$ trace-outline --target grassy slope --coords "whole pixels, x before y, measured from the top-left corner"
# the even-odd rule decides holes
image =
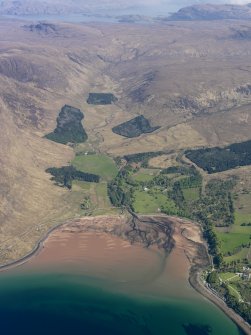
[[[93,183],[75,182],[74,185],[75,185],[74,189],[82,189],[84,195],[89,195],[92,206],[91,211],[86,211],[94,215],[103,214],[112,214],[117,213],[117,210],[112,208],[107,192],[107,182],[116,176],[118,172],[118,170],[113,160],[109,157],[105,155],[100,155],[92,154],[90,155],[79,155],[75,157],[72,163],[75,167],[81,171],[85,172],[94,173],[100,175],[102,179],[100,183]]]
[[[251,238],[251,226],[241,226],[241,223],[251,221],[251,215],[249,214],[239,212],[241,211],[236,211],[235,216],[235,221],[234,225],[230,227],[229,232],[218,232],[217,234],[221,242],[221,247],[224,254],[228,252],[233,252],[236,248],[241,247],[242,247],[243,244],[247,244],[251,241],[250,236]],[[238,257],[237,255],[230,257],[232,258],[227,257],[226,260],[238,259],[239,257],[244,258],[244,251],[240,252],[239,250],[238,253]],[[245,248],[247,252],[249,250]]]

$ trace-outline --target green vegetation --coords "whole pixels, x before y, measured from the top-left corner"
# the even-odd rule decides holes
[[[67,166],[59,168],[52,167],[54,168],[49,168],[45,171],[53,176],[51,179],[55,181],[57,185],[71,189],[72,187],[72,181],[74,180],[92,182],[98,183],[100,179],[98,175],[86,173],[79,171],[75,168],[72,166]]]
[[[153,180],[154,176],[152,172],[150,175],[149,170],[142,170],[142,173],[141,171],[136,173],[137,174],[132,175],[133,180],[137,182],[148,182],[152,180]]]
[[[215,271],[208,273],[207,280],[211,288],[217,291],[224,300],[247,320],[251,320],[247,302],[250,296],[250,286],[246,280],[235,274],[242,271],[243,267],[250,263],[251,229],[251,215],[248,211],[247,206],[241,207],[235,210],[235,203],[241,204],[240,196],[247,196],[247,192],[242,192],[239,196],[236,192],[237,179],[232,177],[227,179],[211,179],[202,186],[203,180],[201,175],[194,166],[186,164],[172,167],[162,170],[151,168],[147,168],[149,159],[158,156],[164,153],[142,153],[125,156],[126,163],[117,157],[117,162],[121,167],[119,171],[112,159],[104,155],[93,153],[89,155],[79,151],[72,163],[74,166],[48,169],[47,172],[53,173],[53,179],[61,186],[71,187],[73,192],[78,192],[82,194],[82,200],[79,204],[82,215],[95,215],[117,212],[115,207],[129,210],[141,214],[163,213],[191,218],[201,223],[204,238],[207,240],[209,251],[212,256]],[[99,174],[102,180],[99,184]]]
[[[170,199],[158,189],[153,189],[149,192],[150,191],[139,190],[135,190],[133,194],[134,201],[133,202],[133,208],[136,213],[139,213],[148,214],[160,212],[164,210],[170,214],[175,214],[177,213],[177,209],[174,202]]]
[[[128,164],[137,163],[141,163],[139,164],[143,167],[148,167],[148,163],[151,158],[160,156],[161,155],[165,153],[161,151],[157,151],[159,152],[146,152],[134,154],[129,155],[125,155],[123,158],[127,161]]]
[[[250,282],[242,279],[237,275],[233,272],[219,273],[217,271],[213,271],[207,275],[207,281],[210,287],[214,290],[218,292],[218,293],[227,304],[228,306],[232,308],[247,321],[251,323],[251,310],[249,304],[245,301],[250,301],[251,295],[250,296],[251,288]]]
[[[216,290],[218,295],[222,297],[228,305],[250,322],[251,316],[249,305],[251,287],[246,277],[240,277],[237,273],[244,271],[244,266],[249,266],[250,262],[251,230],[251,213],[246,212],[249,207],[244,206],[245,211],[235,210],[235,205],[240,196],[235,193],[238,179],[231,177],[227,179],[211,179],[202,186],[203,178],[194,166],[186,164],[170,167],[160,171],[156,169],[147,168],[150,157],[155,157],[162,154],[162,153],[143,153],[126,156],[127,165],[123,165],[116,177],[108,183],[108,193],[113,206],[127,208],[128,210],[143,214],[150,214],[159,212],[191,218],[201,223],[204,237],[208,244],[208,248],[214,264],[214,271],[208,273],[206,280],[212,289]],[[246,196],[247,192],[240,193]]]
[[[193,188],[183,189],[183,193],[185,201],[188,202],[195,201],[199,199],[200,197],[200,188],[198,187]]]
[[[243,233],[235,232],[233,231],[225,233],[217,232],[217,235],[219,240],[221,244],[221,249],[224,256],[230,256],[237,253],[238,252],[243,248],[249,247],[251,243],[251,234]]]
[[[151,133],[160,128],[159,126],[155,127],[151,126],[148,119],[147,119],[142,115],[140,115],[111,129],[113,132],[119,135],[130,138],[137,137],[145,133]]]
[[[107,105],[112,104],[112,103],[117,101],[118,99],[111,93],[89,93],[89,98],[88,96],[87,102],[88,104],[99,105]]]
[[[115,179],[110,182],[108,186],[108,193],[114,206],[122,207],[126,207],[138,213],[142,213],[147,214],[160,212],[172,215],[178,215],[189,216],[190,209],[188,203],[192,205],[194,201],[200,194],[200,189],[202,180],[200,175],[195,168],[188,166],[182,172],[184,178],[180,179],[181,174],[177,174],[177,177],[170,176],[162,171],[160,172],[155,169],[150,169],[134,168],[133,165],[136,161],[141,166],[145,165],[152,156],[156,155],[156,153],[143,153],[132,155],[126,157],[128,164],[122,169]],[[186,195],[187,201],[184,199],[183,190],[187,190]],[[189,189],[194,196],[189,198]]]
[[[236,262],[245,262],[246,259],[250,249],[249,247],[245,248],[247,247],[238,246],[238,250],[241,250],[236,252],[236,248],[234,252],[229,252],[233,255],[229,256],[224,256],[224,262],[226,262],[228,264],[232,263],[232,264]],[[221,244],[222,246],[222,241]]]
[[[251,140],[245,142],[232,144],[224,148],[217,148],[219,147],[185,151],[186,156],[200,167],[209,173],[214,173],[228,170],[236,167],[241,166],[251,165]]]
[[[132,209],[133,190],[133,186],[137,185],[135,184],[137,183],[130,181],[129,177],[132,172],[132,168],[130,166],[126,166],[126,167],[120,170],[118,174],[113,180],[108,183],[108,194],[112,204],[116,207],[125,207],[131,209]]]
[[[219,276],[222,281],[229,281],[229,280],[233,281],[240,280],[239,276],[234,274],[231,272],[226,272],[224,273],[219,273]]]
[[[79,109],[66,105],[61,109],[61,110],[57,119],[57,126],[55,130],[51,133],[45,136],[48,139],[60,143],[64,144],[71,143],[79,143],[83,142],[87,140],[87,135],[83,127],[81,122],[84,117],[83,113]]]
[[[88,155],[84,155],[80,154],[76,156],[72,162],[72,165],[78,170],[83,172],[92,173],[99,175],[102,179],[106,180],[110,180],[116,176],[118,172],[118,170],[112,158],[108,157],[109,156],[99,154],[99,155],[94,154]]]
[[[199,218],[201,213],[216,226],[228,226],[234,224],[234,209],[232,197],[231,192],[234,186],[236,181],[232,178],[225,181],[217,179],[214,179],[208,182],[206,186],[205,193],[198,202],[196,207],[195,214],[196,217]]]

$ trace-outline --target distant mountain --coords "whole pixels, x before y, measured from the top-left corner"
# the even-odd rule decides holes
[[[172,14],[167,20],[211,20],[234,19],[238,19],[247,20],[251,19],[251,3],[246,5],[232,5],[224,4],[226,5],[208,4],[202,4],[190,6],[181,9],[176,13]]]
[[[15,1],[9,0],[4,0],[0,5],[0,14],[9,15],[32,15],[55,14],[63,14],[67,12],[74,12],[78,10],[78,7],[71,4],[67,4],[62,2],[56,1],[49,1],[51,0],[46,1],[20,0]]]
[[[151,5],[151,0],[147,0],[145,4],[144,1],[140,0],[135,1],[131,0],[91,0],[44,0],[4,0],[0,2],[0,14],[9,15],[46,15],[69,14],[94,13],[102,11],[117,10],[126,10],[130,9],[132,10],[138,6],[147,5]]]

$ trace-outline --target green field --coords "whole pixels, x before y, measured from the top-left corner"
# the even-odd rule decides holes
[[[72,164],[77,170],[85,172],[99,175],[104,180],[108,181],[112,179],[117,175],[118,171],[118,170],[113,160],[109,157],[105,155],[95,155],[92,154],[88,155],[80,155],[76,156],[72,162]]]
[[[225,273],[219,273],[219,275],[222,281],[228,281],[230,282],[235,281],[239,281],[240,279],[241,278],[234,273],[232,272],[227,272]]]
[[[237,247],[242,247],[243,244],[248,244],[250,241],[251,243],[250,234],[245,233],[231,232],[227,233],[217,232],[217,235],[221,243],[221,249],[224,255],[225,254],[229,252],[233,252]]]
[[[141,190],[136,190],[134,193],[134,200],[133,205],[135,212],[143,214],[147,214],[156,213],[160,211],[161,207],[163,207],[167,210],[168,210],[173,214],[175,214],[177,210],[173,201],[168,198],[165,194],[163,194],[159,191],[149,192]]]
[[[242,211],[238,210],[236,210],[235,213],[235,224],[237,225],[241,225],[243,223],[247,223],[251,222],[251,214],[249,213],[243,213]]]
[[[133,180],[137,181],[138,182],[147,182],[151,181],[154,177],[153,175],[150,175],[146,173],[141,172],[143,173],[138,173],[132,176]]]
[[[72,190],[72,197],[76,198],[76,196],[78,197],[79,207],[84,203],[84,198],[89,197],[90,207],[88,210],[83,209],[78,212],[82,215],[94,215],[111,214],[116,214],[120,211],[118,209],[113,207],[108,196],[107,191],[107,182],[96,183],[92,183],[79,181],[73,181]]]
[[[233,261],[242,260],[246,258],[247,258],[249,252],[249,248],[242,248],[240,251],[235,254],[231,256],[224,257],[224,261],[228,262],[229,263]]]
[[[184,197],[186,201],[194,201],[199,199],[200,195],[200,189],[198,188],[187,188],[182,190],[183,192]]]
[[[72,183],[72,190],[75,191],[86,190],[86,191],[90,190],[91,185],[92,183],[81,181],[75,181],[75,179]]]
[[[235,251],[236,248],[241,247],[250,243],[251,243],[251,226],[241,226],[241,224],[251,222],[251,215],[246,213],[241,213],[241,211],[235,211],[235,223],[229,228],[229,232],[218,232],[217,234],[221,242],[221,249],[224,254]],[[237,252],[233,255],[225,257],[225,260],[230,262],[231,261],[245,258],[248,251],[248,249],[244,247],[244,249]]]

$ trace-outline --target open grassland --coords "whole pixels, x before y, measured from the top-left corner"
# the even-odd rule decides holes
[[[79,207],[78,211],[79,211],[81,215],[93,215],[110,214],[114,214],[119,212],[119,210],[111,205],[111,203],[107,193],[107,182],[95,183],[91,183],[78,181],[74,181],[72,188],[72,193],[78,194],[79,202],[78,200]],[[88,206],[84,206],[87,201]]]
[[[240,277],[238,275],[234,274],[231,272],[227,272],[223,273],[219,273],[219,275],[222,281],[239,281],[240,279]]]
[[[146,173],[140,173],[142,172],[138,173],[133,176],[132,175],[133,180],[137,181],[138,182],[148,182],[152,180],[153,180],[154,177]]]
[[[142,190],[136,190],[134,193],[134,198],[133,207],[136,213],[147,214],[156,213],[160,212],[162,207],[166,208],[167,209],[171,212],[175,213],[177,210],[173,201],[167,197],[167,195],[162,193],[158,190],[151,190],[150,192]]]
[[[237,232],[227,232],[221,233],[223,232],[218,232],[217,235],[221,243],[221,249],[224,255],[228,253],[232,253],[233,252],[239,247],[241,248],[251,242],[250,235],[250,234],[243,232],[238,232],[238,229]]]
[[[112,158],[109,157],[105,155],[97,154],[91,154],[89,155],[77,155],[72,162],[72,165],[78,170],[83,172],[92,173],[100,176],[104,180],[110,180],[116,176],[118,172],[118,170]]]
[[[176,161],[177,155],[176,153],[172,154],[167,154],[161,155],[157,157],[151,158],[149,161],[149,166],[156,168],[160,168],[162,169],[178,165],[178,162]]]
[[[230,263],[234,261],[242,261],[247,258],[248,258],[248,256],[250,252],[250,248],[243,248],[238,252],[236,253],[231,256],[224,257],[224,261],[228,263]]]

